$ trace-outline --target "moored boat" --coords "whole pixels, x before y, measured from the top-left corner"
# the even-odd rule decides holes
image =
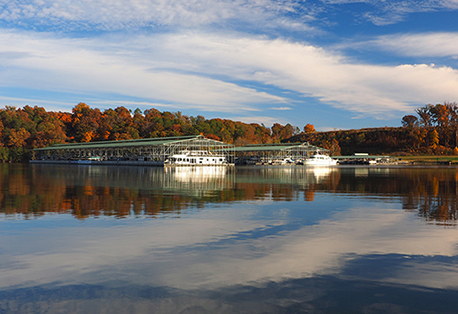
[[[213,153],[209,151],[201,150],[184,150],[169,157],[165,162],[166,165],[187,166],[210,166],[225,165],[227,162],[225,156]]]
[[[304,165],[309,166],[332,166],[337,165],[337,160],[333,159],[329,156],[317,153],[317,154],[312,155],[304,161]]]

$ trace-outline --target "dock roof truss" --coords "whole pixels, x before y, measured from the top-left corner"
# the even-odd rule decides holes
[[[237,147],[232,148],[236,154],[240,157],[245,156],[257,156],[262,158],[273,159],[282,159],[288,157],[294,159],[304,159],[317,152],[323,153],[327,153],[330,151],[327,149],[312,145],[307,142],[302,143],[285,143],[279,144],[275,143],[265,144],[256,144]]]
[[[188,136],[161,138],[155,138],[119,141],[108,141],[81,143],[59,144],[48,147],[35,149],[34,152],[37,158],[60,159],[68,160],[79,159],[84,159],[89,157],[100,156],[102,160],[123,159],[133,160],[147,156],[157,161],[163,161],[169,156],[183,150],[214,150],[227,149],[226,155],[234,154],[231,149],[233,145],[207,138],[201,135],[196,135],[192,136]]]

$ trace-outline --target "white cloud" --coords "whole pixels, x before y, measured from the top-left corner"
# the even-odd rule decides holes
[[[410,14],[420,12],[427,12],[447,10],[456,10],[458,7],[458,2],[455,0],[408,0],[410,1],[384,0],[321,0],[327,5],[339,5],[351,3],[363,3],[367,5],[362,11],[355,11],[354,14],[356,16],[360,15],[364,19],[369,21],[378,26],[383,26],[397,23],[403,21]]]
[[[188,64],[192,64],[192,69],[214,75],[226,75],[239,80],[256,81],[266,86],[275,86],[300,93],[304,95],[318,98],[324,102],[343,109],[375,116],[385,116],[394,110],[410,112],[412,107],[430,101],[458,98],[458,71],[449,67],[438,67],[421,64],[417,65],[383,66],[356,63],[346,60],[345,56],[303,43],[293,42],[281,39],[271,40],[264,38],[225,36],[211,34],[190,33],[178,35],[171,35],[164,39],[161,46],[165,54],[174,60],[183,60],[180,56],[186,56],[180,66],[184,67]]]
[[[292,108],[290,107],[273,107],[269,109],[273,110],[277,110],[281,111],[288,110],[292,110]]]
[[[364,3],[370,5],[368,11],[362,12],[357,11],[354,15],[361,15],[377,25],[385,25],[402,21],[409,13],[439,10],[453,10],[458,8],[457,2],[452,0],[391,1],[377,0],[322,0],[321,4],[297,0],[190,0],[186,1],[178,0],[41,0],[0,0],[0,19],[15,25],[27,26],[33,29],[38,26],[44,26],[61,29],[99,29],[106,30],[137,29],[143,27],[166,27],[173,26],[196,27],[207,25],[229,25],[233,22],[249,25],[254,28],[279,28],[297,30],[311,30],[309,22],[318,19],[321,13],[325,12],[331,7],[349,3]]]
[[[285,118],[279,117],[259,116],[247,116],[243,117],[237,116],[232,118],[231,119],[231,120],[236,121],[240,121],[246,123],[252,123],[263,124],[266,126],[270,126],[274,124],[274,123],[287,124],[288,122]]]
[[[196,27],[200,25],[217,24],[224,23],[229,20],[240,20],[246,23],[257,23],[269,20],[271,25],[291,27],[295,24],[287,18],[285,14],[291,12],[295,12],[299,4],[293,0],[284,0],[280,1],[266,0],[191,0],[187,1],[177,0],[101,0],[97,1],[87,0],[17,0],[13,1],[3,0],[3,9],[0,13],[0,19],[14,23],[50,26],[54,26],[65,29],[69,28],[90,29],[95,28],[107,30],[128,29],[143,27],[174,26]]]
[[[300,105],[286,93],[281,97],[269,93],[271,86],[309,97],[315,97],[323,103],[359,114],[378,118],[397,117],[399,112],[410,112],[420,104],[458,99],[458,71],[452,68],[421,64],[407,64],[396,66],[385,66],[365,64],[348,60],[344,55],[305,43],[236,34],[221,34],[198,32],[119,36],[115,35],[74,39],[33,32],[26,33],[2,31],[0,35],[0,57],[3,67],[0,77],[0,85],[6,86],[96,95],[111,93],[127,98],[124,103],[149,104],[156,103],[181,109],[191,108],[208,111],[237,113],[246,116],[251,116],[250,112],[262,111],[267,108],[290,108],[287,104],[294,103],[297,110],[304,110],[308,104]]]
[[[47,110],[56,111],[66,111],[71,112],[70,108],[74,107],[76,103],[74,101],[73,103],[66,101],[62,101],[46,100],[36,99],[21,97],[9,97],[0,95],[0,107],[10,106],[17,107],[17,108],[26,106],[27,105],[31,107],[37,106],[42,107],[46,107]]]
[[[161,69],[164,65],[163,60],[157,60],[129,58],[115,51],[107,52],[102,48],[107,42],[97,44],[97,41],[63,38],[53,38],[46,35],[36,33],[25,35],[17,33],[1,32],[0,37],[0,42],[5,44],[0,47],[0,56],[3,56],[2,64],[4,68],[0,77],[0,84],[4,86],[17,86],[44,90],[89,93],[113,93],[134,97],[165,100],[169,102],[180,103],[189,107],[212,111],[253,110],[251,104],[259,102],[275,103],[284,102],[282,98],[231,83],[211,78],[201,75],[180,73],[173,71]],[[17,52],[17,56],[9,57],[11,52]],[[124,51],[127,56],[130,51]]]
[[[456,0],[437,0],[437,1],[442,7],[447,8],[453,10],[458,9],[458,1]]]
[[[354,43],[351,45],[358,47],[379,49],[396,53],[400,55],[411,57],[451,57],[456,58],[458,55],[458,33],[446,32],[438,32],[434,33],[406,34],[400,34],[380,36],[373,40],[360,43]]]

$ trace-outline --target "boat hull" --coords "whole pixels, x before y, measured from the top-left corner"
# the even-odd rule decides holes
[[[309,158],[304,161],[304,165],[307,166],[333,166],[337,165],[337,161],[326,155],[316,154],[317,155],[313,155]]]

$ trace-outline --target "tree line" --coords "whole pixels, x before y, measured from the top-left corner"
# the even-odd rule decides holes
[[[60,143],[85,142],[180,136],[201,134],[209,138],[241,146],[248,144],[278,143],[300,132],[299,128],[289,124],[283,125],[276,123],[269,128],[262,124],[253,123],[249,124],[225,119],[206,119],[200,115],[196,117],[183,115],[180,111],[176,112],[160,111],[154,108],[143,111],[137,109],[133,112],[122,106],[114,109],[99,110],[84,103],[79,103],[69,112],[59,112],[47,111],[41,107],[26,106],[22,108],[17,108],[10,106],[0,109],[0,162],[11,161],[17,162],[29,160],[30,150]]]
[[[425,154],[438,155],[458,155],[458,104],[446,102],[444,104],[426,105],[415,110],[416,115],[405,115],[401,120],[402,127],[367,128],[352,130],[340,130],[324,132],[307,131],[305,127],[303,132],[298,134],[287,140],[293,142],[302,142],[307,141],[315,145],[324,147],[330,149],[332,155],[349,155],[355,152],[365,152],[373,154],[379,154],[402,155],[410,154],[417,155]]]
[[[413,152],[437,154],[458,155],[458,104],[454,102],[446,102],[442,104],[433,105],[429,104],[415,110],[417,116],[413,115],[407,115],[402,118],[402,124],[407,129],[413,143],[412,148]]]
[[[184,115],[180,112],[159,111],[153,108],[142,111],[138,109],[131,111],[123,107],[103,110],[92,108],[84,103],[79,103],[69,112],[53,112],[37,106],[18,108],[8,106],[0,110],[0,162],[12,161],[17,162],[28,160],[31,149],[44,147],[59,143],[85,142],[193,135],[201,134],[209,138],[241,146],[249,144],[262,144],[288,142],[303,142],[329,149],[331,155],[344,155],[361,152],[396,155],[415,154],[458,155],[458,104],[445,102],[444,104],[428,105],[415,109],[416,115],[406,115],[401,119],[402,127],[365,128],[354,130],[340,130],[324,132],[317,132],[312,124],[306,124],[302,131],[297,127],[290,124],[283,125],[276,123],[269,128],[263,124],[238,122],[227,119],[207,119],[200,115],[196,117]]]

